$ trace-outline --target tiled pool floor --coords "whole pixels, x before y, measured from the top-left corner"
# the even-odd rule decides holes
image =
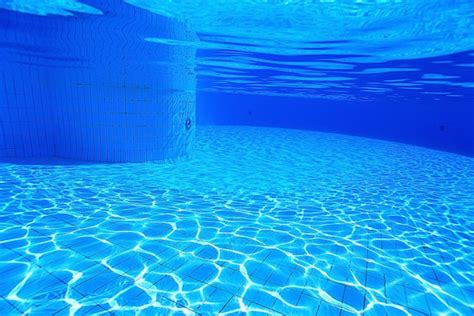
[[[0,316],[27,313],[34,315],[91,314],[144,315],[195,314],[346,315],[353,314],[376,315],[474,315],[474,216],[474,159],[400,144],[324,133],[245,127],[204,127],[199,130],[195,155],[188,161],[175,164],[82,164],[0,164]]]

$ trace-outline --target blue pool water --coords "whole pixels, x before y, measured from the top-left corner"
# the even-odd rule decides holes
[[[474,0],[0,0],[0,316],[21,315],[366,315],[474,315],[474,39]]]
[[[175,164],[150,163],[132,164],[83,164],[65,160],[0,164],[0,314],[62,315],[66,314],[215,315],[254,314],[271,315],[472,315],[474,311],[474,252],[473,248],[474,160],[464,156],[391,142],[317,132],[255,127],[203,127],[198,130],[196,144],[192,159]]]

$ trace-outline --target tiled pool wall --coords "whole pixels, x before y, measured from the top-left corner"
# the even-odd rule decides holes
[[[149,37],[165,38],[185,43],[194,40],[194,36],[183,23],[153,14],[118,1],[100,1],[103,15],[76,14],[72,16],[40,16],[1,10],[0,46],[0,158],[56,157],[90,161],[113,162],[134,162],[175,158],[187,155],[194,140],[195,108],[195,79],[194,66],[195,50],[193,45],[170,45],[144,41]]]
[[[393,141],[442,150],[464,155],[474,157],[474,111],[469,98],[463,99],[438,101],[434,100],[400,100],[396,101],[388,99],[370,102],[329,100],[309,98],[299,98],[279,96],[237,94],[209,92],[200,92],[197,99],[197,120],[200,125],[236,125],[277,127],[324,131]]]

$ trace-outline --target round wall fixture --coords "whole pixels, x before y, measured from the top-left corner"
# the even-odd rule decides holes
[[[192,122],[190,118],[188,118],[185,123],[186,130],[190,130],[191,128]]]

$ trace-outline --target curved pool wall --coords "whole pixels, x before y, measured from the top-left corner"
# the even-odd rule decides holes
[[[468,156],[474,157],[474,109],[469,100],[446,100],[440,101],[432,100],[396,101],[380,99],[375,102],[346,101],[274,96],[237,94],[210,92],[202,92],[197,94],[197,117],[199,125],[239,125],[277,127],[312,130],[360,136],[399,142],[446,151]]]
[[[195,77],[194,68],[195,48],[191,45],[174,45],[146,42],[144,38],[155,37],[186,42],[194,41],[195,35],[189,31],[184,23],[157,15],[116,0],[87,2],[103,14],[75,13],[71,16],[30,14],[0,9],[0,90],[0,158],[56,157],[99,162],[134,162],[169,159],[187,156],[194,140],[195,104]]]

